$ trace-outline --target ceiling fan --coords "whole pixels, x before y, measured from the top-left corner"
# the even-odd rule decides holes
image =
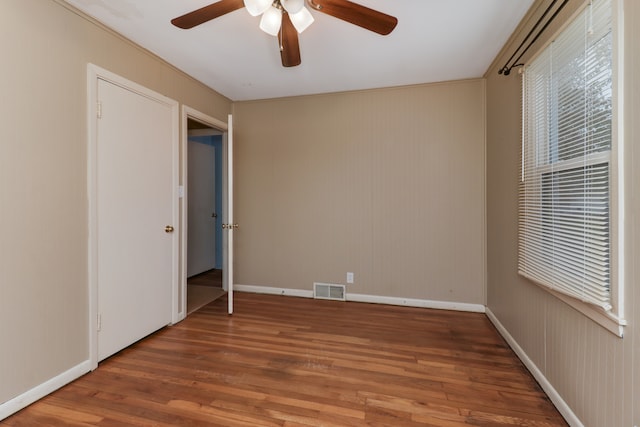
[[[298,35],[303,32],[314,20],[305,3],[313,10],[321,12],[382,35],[387,35],[397,26],[397,18],[347,0],[221,0],[173,19],[171,23],[179,28],[188,29],[244,7],[253,16],[262,15],[260,26],[262,30],[278,38],[281,59],[283,67],[292,67],[301,64]]]

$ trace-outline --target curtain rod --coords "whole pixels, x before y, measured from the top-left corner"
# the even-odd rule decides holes
[[[557,2],[559,0],[553,0],[542,15],[531,29],[518,47],[513,53],[502,68],[498,70],[498,74],[502,74],[508,76],[513,68],[525,65],[518,62],[527,51],[531,47],[569,1],[570,0],[564,0],[553,14],[517,58],[513,61],[512,65],[508,65],[524,45],[525,43],[541,23]]]

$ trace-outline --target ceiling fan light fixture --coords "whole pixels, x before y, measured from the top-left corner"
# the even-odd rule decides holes
[[[394,17],[359,4],[351,0],[215,0],[213,3],[172,19],[171,23],[175,26],[182,29],[189,29],[245,7],[252,16],[261,16],[259,28],[268,34],[277,37],[282,65],[286,67],[294,67],[301,64],[299,35],[314,22],[314,18],[309,10],[317,11],[363,28],[381,35],[387,35],[396,27],[398,20]]]
[[[301,11],[304,7],[305,0],[280,0],[280,2],[284,9],[291,15],[295,14]]]
[[[282,18],[282,14],[281,10],[275,7],[269,7],[263,14],[260,23],[260,29],[269,34],[273,36],[277,36],[281,26]]]
[[[307,8],[303,7],[300,11],[294,14],[290,13],[289,14],[290,19],[293,25],[300,34],[314,22],[314,18]]]
[[[244,5],[250,15],[254,16],[258,16],[264,13],[272,4],[272,0],[244,0]]]

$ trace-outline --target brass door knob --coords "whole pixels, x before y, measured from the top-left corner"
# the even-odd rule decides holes
[[[168,233],[172,233],[174,231],[174,227],[170,225],[167,225],[165,228],[165,232]]]

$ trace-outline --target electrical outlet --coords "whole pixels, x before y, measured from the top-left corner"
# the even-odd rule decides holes
[[[347,272],[346,276],[346,280],[347,284],[353,284],[354,282],[354,273],[352,272]]]

